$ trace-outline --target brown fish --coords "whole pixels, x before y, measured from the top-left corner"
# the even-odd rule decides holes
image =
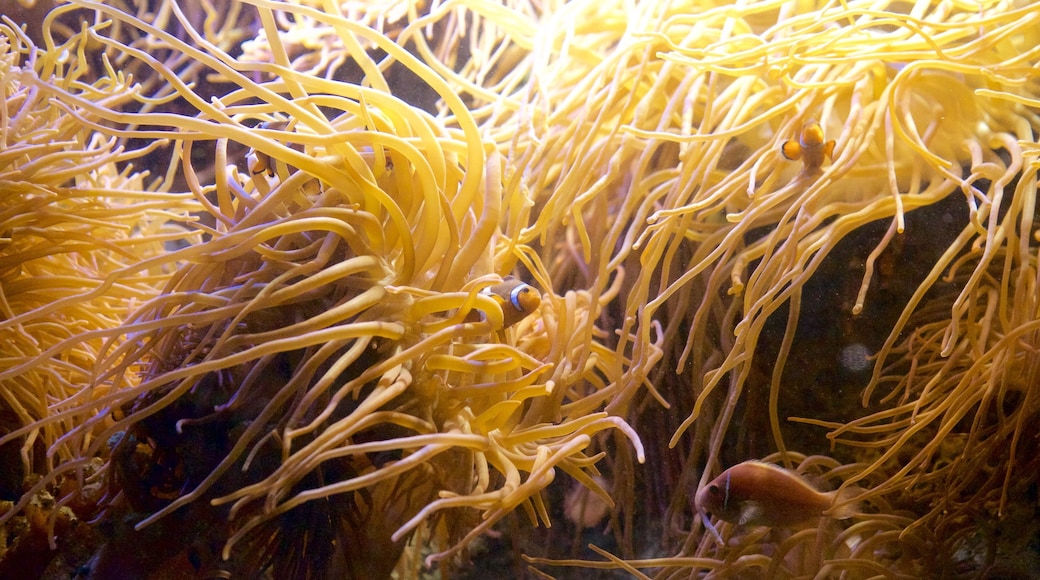
[[[858,511],[858,506],[850,500],[863,491],[858,488],[848,488],[842,491],[820,492],[811,485],[800,475],[776,465],[752,460],[732,466],[700,490],[695,497],[695,505],[707,528],[721,541],[721,537],[709,520],[712,515],[722,520],[740,525],[779,527],[788,527],[824,516],[840,519],[849,518]],[[833,513],[823,513],[838,504],[842,504]]]
[[[488,288],[484,291],[501,305],[503,312],[504,327],[512,326],[538,309],[541,302],[541,296],[533,287],[511,276],[507,275],[501,283]]]
[[[485,288],[480,292],[495,300],[501,307],[503,315],[503,327],[507,328],[517,323],[538,309],[541,302],[541,296],[535,288],[511,275],[506,275],[501,283]],[[478,311],[472,311],[465,321],[474,322],[483,319],[483,313]]]
[[[835,145],[835,140],[825,140],[823,130],[819,123],[815,120],[811,120],[803,126],[798,140],[786,140],[781,147],[781,151],[784,157],[790,160],[802,160],[805,171],[816,171],[822,166],[826,159],[832,157]]]

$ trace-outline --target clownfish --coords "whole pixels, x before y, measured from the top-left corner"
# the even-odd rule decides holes
[[[822,128],[816,120],[810,120],[803,127],[797,140],[787,140],[781,146],[781,152],[787,160],[802,160],[805,171],[817,171],[827,159],[832,157],[835,144],[834,140],[825,141]]]
[[[534,287],[510,275],[506,275],[502,282],[483,289],[482,293],[496,300],[502,308],[504,327],[512,326],[539,308],[541,301],[541,296]]]
[[[250,174],[255,176],[266,173],[268,177],[274,177],[276,173],[273,159],[265,153],[251,148],[247,155],[247,168]],[[284,130],[288,125],[288,121],[265,121],[256,126],[259,129],[265,129]]]
[[[778,527],[789,527],[824,516],[836,519],[846,519],[858,512],[859,507],[853,499],[861,493],[863,489],[852,487],[840,491],[821,492],[808,483],[801,475],[773,464],[751,460],[732,466],[696,493],[695,506],[707,529],[722,543],[722,538],[710,520],[711,516],[739,525]],[[837,509],[828,511],[837,504]]]
[[[269,155],[256,149],[249,148],[246,158],[247,169],[250,175],[255,176],[265,174],[269,178],[275,177],[276,173],[276,163],[280,163]],[[287,129],[289,125],[289,121],[266,121],[257,125],[257,129],[267,129],[283,131]],[[384,150],[383,154],[385,159],[384,164],[384,168],[386,172],[391,172],[394,167],[393,161],[389,155],[389,152]],[[298,151],[303,151],[303,147],[297,143],[290,143],[289,146]]]
[[[250,175],[258,175],[266,173],[268,177],[274,177],[275,173],[274,166],[271,157],[265,153],[250,148],[247,158],[247,167]]]

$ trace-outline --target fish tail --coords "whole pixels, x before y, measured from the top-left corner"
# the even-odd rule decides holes
[[[849,518],[860,513],[861,502],[858,498],[868,490],[857,486],[851,486],[846,488],[831,492],[833,498],[832,503],[832,507],[826,512],[830,517],[840,520]]]

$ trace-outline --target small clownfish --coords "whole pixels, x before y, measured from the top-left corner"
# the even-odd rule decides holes
[[[271,157],[265,153],[251,149],[247,157],[247,165],[250,175],[257,175],[266,173],[268,177],[274,177],[275,173],[274,166]]]
[[[721,543],[723,538],[709,520],[712,515],[722,520],[739,525],[778,527],[789,527],[823,516],[839,519],[846,519],[858,512],[859,506],[852,499],[864,491],[859,488],[851,487],[840,491],[820,492],[798,474],[773,464],[751,460],[732,466],[696,493],[695,506],[707,528]],[[832,513],[823,513],[838,504],[842,504]]]
[[[512,326],[538,309],[541,302],[541,296],[532,286],[510,275],[506,275],[501,283],[485,288],[481,292],[496,300],[502,308],[503,316],[503,327]]]
[[[266,173],[268,177],[274,177],[276,173],[273,159],[267,153],[250,148],[247,154],[247,168],[251,176]],[[263,129],[284,130],[289,126],[289,121],[265,121],[257,125],[257,129]]]
[[[822,128],[816,120],[810,120],[803,127],[797,141],[793,140],[786,140],[781,147],[781,152],[787,160],[802,160],[805,171],[816,171],[822,166],[825,160],[832,157],[835,144],[834,140],[825,141]]]

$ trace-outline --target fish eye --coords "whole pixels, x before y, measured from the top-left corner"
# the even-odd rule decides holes
[[[715,484],[710,484],[708,487],[709,492],[713,494],[718,494],[719,492],[719,487]]]

